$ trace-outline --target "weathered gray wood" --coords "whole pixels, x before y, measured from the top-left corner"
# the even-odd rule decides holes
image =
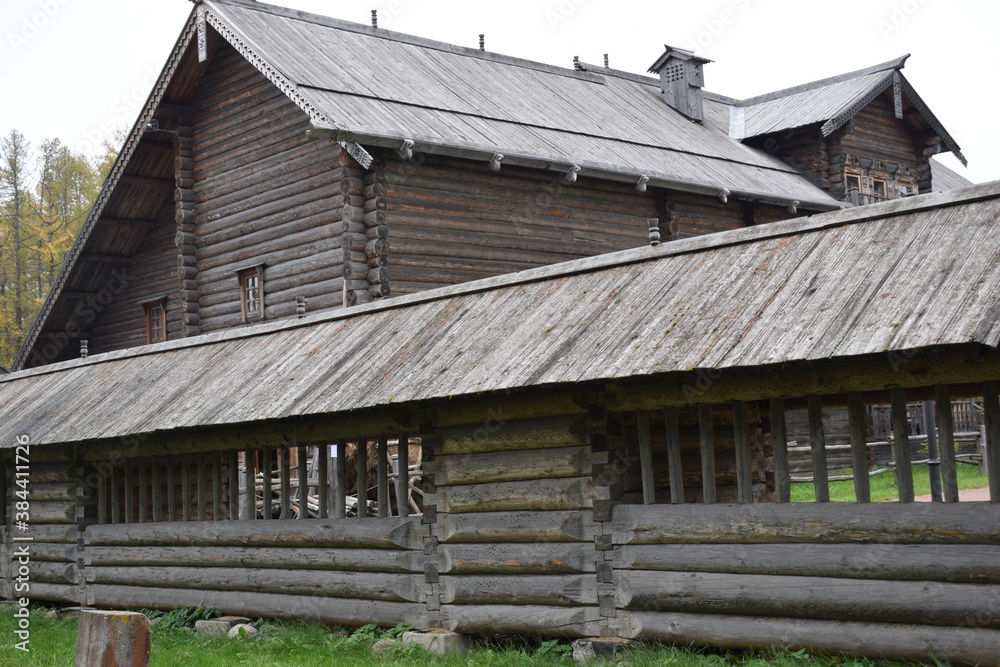
[[[33,519],[27,531],[18,531],[18,535],[22,535],[26,537],[31,537],[34,545],[41,543],[56,544],[60,545],[67,544],[76,544],[78,538],[76,525],[60,524],[36,524]]]
[[[317,447],[316,455],[317,459],[316,463],[318,490],[318,518],[323,519],[329,518],[330,514],[330,495],[329,472],[329,446],[326,444],[322,444]]]
[[[75,658],[75,667],[148,667],[150,662],[151,636],[149,619],[145,615],[135,612],[88,610],[79,611],[79,617]]]
[[[280,509],[279,520],[287,520],[291,518],[291,494],[290,471],[290,450],[284,447],[277,450],[278,460],[278,464],[280,471],[280,480],[279,497]]]
[[[297,476],[298,488],[297,499],[298,511],[297,518],[301,519],[305,519],[309,517],[308,508],[308,447],[300,445],[297,449]]]
[[[398,511],[398,515],[402,517],[409,516],[410,512],[409,501],[409,439],[407,433],[398,433],[397,461],[396,494]],[[445,505],[439,508],[440,511],[448,511],[446,502]],[[465,501],[467,504],[470,499],[466,496]]]
[[[812,394],[807,397],[807,405],[811,454],[815,494],[815,501],[820,503],[829,501],[829,480],[826,455],[826,442],[823,424],[822,399],[819,395]]]
[[[30,503],[30,525],[41,524],[58,524],[75,523],[76,513],[76,506],[75,501],[35,501]]]
[[[585,509],[592,507],[595,494],[592,477],[576,477],[478,484],[438,488],[438,511],[458,513],[464,512]]]
[[[982,627],[1000,627],[1000,615],[982,615],[983,603],[998,592],[997,587],[988,585],[940,583],[930,586],[925,582],[880,580],[840,579],[818,576],[808,577],[709,573],[624,571],[615,573],[618,590],[618,605],[622,608],[638,610],[687,611],[741,615],[864,621],[883,621],[932,625],[978,625]]]
[[[108,498],[108,476],[98,473],[97,492],[97,497],[98,523],[108,523]],[[2,488],[4,501],[6,501],[6,475],[1,476],[5,478],[0,481],[0,488]]]
[[[750,454],[749,427],[746,402],[736,400],[733,404],[733,427],[735,446],[737,473],[737,490],[739,502],[745,504],[753,502],[752,472],[752,464]]]
[[[147,510],[148,488],[145,461],[140,459],[136,461],[138,469],[138,523],[147,523]]]
[[[684,475],[681,457],[681,442],[679,430],[678,410],[672,407],[663,408],[667,453],[667,457],[671,504],[681,504],[685,502],[684,495]],[[715,488],[714,474],[711,483],[713,494]],[[714,457],[711,464],[714,471]],[[650,486],[655,489],[654,485]]]
[[[780,398],[771,398],[769,404],[769,414],[771,425],[775,472],[775,495],[777,503],[787,503],[791,501],[790,492],[791,486],[788,459],[787,432],[784,404],[784,400]]]
[[[358,502],[357,507],[358,517],[363,518],[367,517],[367,495],[368,485],[367,474],[368,444],[366,439],[363,438],[356,441],[357,464],[357,487],[358,491],[357,496]]]
[[[423,574],[399,574],[296,569],[281,570],[244,567],[193,567],[157,566],[157,588],[184,589],[196,589],[210,591],[241,591],[290,595],[314,595],[318,593],[330,597],[350,598],[356,600],[376,600],[406,602],[418,602]],[[89,584],[140,586],[149,584],[149,572],[140,567],[116,567],[92,566],[87,568],[86,575]]]
[[[124,515],[125,523],[128,524],[135,522],[134,504],[133,500],[134,496],[133,491],[133,476],[132,472],[135,461],[131,459],[126,459],[123,464],[124,480]]]
[[[111,510],[110,519],[110,523],[120,523],[122,520],[120,503],[119,474],[120,467],[116,465],[112,465],[109,472],[110,490],[109,488]]]
[[[441,605],[441,623],[444,628],[453,631],[474,634],[489,634],[542,635],[572,638],[599,636],[602,622],[598,606],[568,607],[533,605]]]
[[[192,499],[191,485],[190,455],[184,453],[181,457],[181,498],[182,512],[181,516],[183,521],[188,521],[192,520],[192,516],[191,497]]]
[[[597,583],[594,575],[576,575],[572,574],[523,576],[519,574],[507,575],[492,575],[452,575],[442,579],[442,602],[466,605],[484,604],[489,605],[543,605],[566,606],[597,605]]]
[[[906,544],[859,543],[855,544],[784,544],[685,544],[629,545],[614,548],[613,556],[614,568],[624,570],[658,570],[680,572],[708,572],[784,576],[818,576],[850,578],[988,584],[1000,584],[1000,560],[996,556],[996,547],[980,545]]]
[[[954,426],[950,388],[946,384],[934,386],[936,422],[938,431],[938,444],[940,464],[940,472],[942,484],[942,498],[944,502],[959,502],[959,494],[956,468]]]
[[[73,605],[80,604],[80,590],[77,584],[56,584],[44,582],[31,583],[30,593],[32,601],[38,601],[61,602]]]
[[[569,511],[536,512],[532,511],[510,512],[506,511],[450,515],[438,515],[437,533],[440,543],[516,543],[593,541],[599,530],[599,525],[593,521],[589,512]]]
[[[77,548],[75,544],[57,544],[42,542],[38,541],[33,541],[30,546],[30,557],[32,562],[75,563],[77,556]],[[32,536],[37,540],[39,536]],[[33,530],[32,533],[37,532]]]
[[[236,450],[230,450],[226,455],[227,460],[228,486],[228,516],[229,520],[239,520],[240,505],[239,498],[239,465],[238,460],[239,452]]]
[[[496,452],[440,456],[435,458],[435,485],[444,486],[477,483],[487,483],[588,475],[591,471],[590,447],[579,446],[532,450],[517,450],[516,457],[517,465],[511,465],[512,454],[508,452]]]
[[[683,513],[670,514],[640,505],[620,505],[615,508],[613,520],[613,540],[615,544],[706,543],[714,544],[811,542],[828,543],[875,542],[889,544],[1000,544],[1000,526],[995,517],[984,514],[981,503],[935,504],[929,503],[814,504],[809,503],[759,504],[733,506],[718,505],[693,507]]]
[[[895,388],[890,391],[891,401],[891,418],[893,434],[893,454],[895,461],[895,476],[900,502],[913,502],[914,498],[911,459],[909,447],[909,432],[906,409],[906,399],[904,390],[900,388]]]
[[[378,515],[380,519],[389,516],[388,473],[388,437],[383,435],[378,438],[377,445],[377,462],[376,466],[377,484],[377,499]]]
[[[477,452],[508,451],[554,447],[577,446],[586,444],[585,424],[582,417],[574,415],[565,417],[549,417],[504,421],[501,428],[487,433],[485,427],[483,433],[485,437],[474,437],[467,426],[449,427],[441,430],[441,455],[462,454]],[[483,414],[480,406],[478,415],[480,420],[486,419],[488,424],[500,424],[499,420],[504,418],[503,414]]]
[[[643,504],[655,504],[655,489],[653,475],[653,465],[651,444],[650,421],[648,411],[636,411],[638,445],[640,458],[640,473]]]
[[[987,438],[984,447],[984,457],[990,488],[990,502],[995,503],[1000,503],[1000,382],[990,381],[983,384],[984,398],[984,414]]]
[[[854,487],[856,501],[860,503],[870,503],[870,479],[867,473],[869,469],[865,407],[861,392],[849,392],[848,397],[848,411],[852,458],[852,468],[854,472]]]
[[[657,612],[633,612],[627,615],[631,625],[625,636],[697,645],[709,644],[727,649],[784,647],[831,654],[847,653],[865,657],[926,662],[934,658],[972,664],[991,664],[1000,653],[1000,634],[993,629],[944,627],[875,622],[852,622],[786,618],[769,618],[697,613]]]
[[[715,450],[714,425],[711,405],[702,403],[698,407],[698,416],[702,482],[702,496],[704,504],[713,504],[717,502],[716,485]]]
[[[167,504],[167,521],[176,521],[176,487],[175,483],[173,462],[172,457],[168,456],[164,458],[165,474],[165,492]]]
[[[163,502],[161,480],[160,462],[158,457],[152,457],[150,461],[151,467],[151,479],[152,521],[158,522],[163,520],[162,513]]]
[[[80,577],[76,563],[66,563],[44,562],[35,561],[32,554],[32,561],[30,567],[30,578],[32,585],[36,582],[41,582],[57,584],[80,584]]]
[[[262,495],[262,519],[269,520],[273,518],[272,497],[272,486],[273,462],[275,454],[273,449],[269,447],[264,447],[261,451]]]
[[[208,496],[207,483],[207,462],[205,453],[198,453],[196,465],[197,467],[197,489],[198,503],[197,517],[199,521],[205,521],[207,516],[207,500]]]
[[[582,573],[595,571],[595,553],[591,543],[569,543],[495,544],[443,544],[438,546],[439,572],[454,574],[514,574],[521,575]]]
[[[334,491],[334,500],[335,504],[333,509],[332,518],[342,518],[346,516],[346,441],[342,439],[336,442],[336,456],[335,458],[336,472],[334,476],[336,483]]]
[[[225,518],[222,511],[223,501],[222,458],[224,454],[220,451],[214,451],[210,453],[212,469],[212,516],[214,521],[221,521]]]
[[[371,623],[384,627],[393,627],[404,621],[416,627],[429,627],[425,604],[299,595],[286,595],[238,591],[216,591],[93,584],[90,588],[95,605],[110,607],[154,607],[168,610],[189,606],[205,606],[219,610],[227,614],[257,617],[289,618],[355,627]]]
[[[256,503],[256,495],[255,456],[255,452],[250,450],[243,451],[244,466],[243,483],[244,488],[243,509],[244,520],[252,520],[256,519],[257,512]]]
[[[193,546],[331,547],[422,549],[422,539],[428,532],[416,516],[413,520],[396,518],[357,520],[277,520],[270,522],[190,522],[183,524],[133,524],[89,526],[85,534],[86,546]]]
[[[427,558],[421,550],[405,551],[394,549],[310,547],[212,546],[161,546],[150,547],[108,546],[91,546],[86,548],[86,566],[143,568],[165,566],[178,567],[211,568],[220,567],[233,568],[237,567],[312,570],[337,570],[358,572],[407,573],[423,573]],[[589,556],[593,559],[593,548]]]

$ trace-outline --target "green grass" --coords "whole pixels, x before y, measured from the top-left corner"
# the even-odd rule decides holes
[[[892,471],[870,477],[871,500],[875,502],[896,500],[899,496],[894,474]],[[960,463],[955,466],[959,489],[981,488],[988,486],[988,478],[979,474],[978,466]],[[856,498],[852,480],[830,482],[830,500],[837,502],[854,502]],[[925,464],[913,466],[914,493],[919,496],[930,493],[929,467]],[[793,483],[791,490],[791,502],[814,502],[815,498],[813,483]],[[849,471],[831,472],[831,477],[835,474],[849,474]]]
[[[460,667],[539,667],[551,665],[572,665],[569,642],[518,638],[495,638],[476,641],[469,656],[434,657],[415,646],[400,646],[386,656],[372,656],[370,647],[377,639],[393,632],[379,630],[371,626],[351,631],[304,623],[261,621],[259,635],[242,639],[200,636],[187,628],[160,624],[153,627],[151,667],[312,667],[340,665],[386,665]],[[641,645],[625,657],[608,664],[624,667],[685,666],[702,667],[810,667],[845,666],[871,667],[902,664],[860,659],[810,656],[804,651],[723,651],[653,645]],[[77,620],[45,618],[45,608],[32,610],[30,654],[13,648],[15,621],[12,608],[5,606],[0,612],[0,663],[5,667],[70,667],[74,660]]]

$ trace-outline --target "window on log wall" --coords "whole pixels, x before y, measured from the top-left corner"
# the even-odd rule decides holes
[[[981,397],[952,396],[952,387],[941,386],[828,396],[811,396],[713,405],[703,404],[617,414],[623,450],[613,458],[621,463],[619,503],[744,503],[841,500],[849,503],[888,500],[912,502],[916,496],[927,493],[928,481],[936,477],[941,501],[959,502],[959,477],[966,487],[990,487],[985,491],[963,491],[967,498],[1000,501],[1000,407],[997,383],[986,382]],[[882,429],[872,428],[875,415],[884,423]]]
[[[175,521],[262,520],[288,519],[407,516],[422,513],[421,440],[403,435],[393,438],[383,437],[309,446],[220,451],[170,456],[149,456],[96,464],[97,493],[95,517],[98,523],[138,523]],[[400,449],[399,442],[409,443]]]
[[[264,277],[263,264],[238,271],[241,294],[241,308],[242,320],[246,322],[263,319],[264,307]]]
[[[150,344],[165,341],[167,338],[167,322],[164,299],[143,304],[145,312],[146,332],[146,343]]]

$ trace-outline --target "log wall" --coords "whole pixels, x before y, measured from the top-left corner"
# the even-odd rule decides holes
[[[199,325],[202,332],[242,325],[240,290],[235,271],[264,263],[264,319],[294,316],[298,297],[306,298],[310,310],[340,307],[344,302],[344,261],[354,249],[342,247],[342,232],[362,206],[360,189],[353,186],[353,172],[342,164],[339,145],[329,142],[312,142],[307,139],[308,117],[231,48],[223,47],[218,51],[192,103],[194,171],[195,233]]]

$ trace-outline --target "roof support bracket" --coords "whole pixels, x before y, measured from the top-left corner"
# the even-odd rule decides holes
[[[415,143],[413,140],[405,139],[397,150],[398,154],[402,160],[407,161],[411,160],[413,156],[413,147]]]
[[[903,113],[902,88],[900,74],[898,70],[893,72],[893,96],[895,117],[901,120],[904,118]]]
[[[504,155],[500,153],[494,153],[489,162],[489,168],[493,171],[499,171],[501,167],[501,162],[504,158]]]
[[[571,184],[576,182],[578,173],[581,171],[581,167],[579,165],[573,164],[566,171],[563,176],[564,181]]]
[[[647,175],[641,175],[635,185],[635,189],[639,192],[647,192],[647,185],[650,179]]]

